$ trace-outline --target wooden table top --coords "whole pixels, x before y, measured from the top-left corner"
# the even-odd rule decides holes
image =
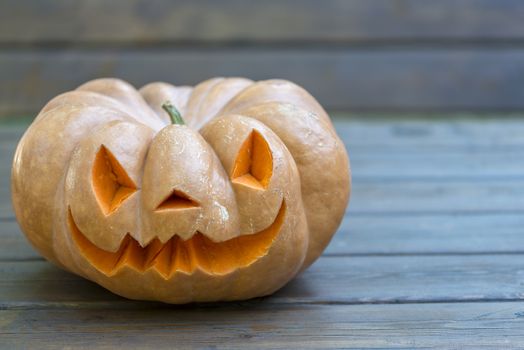
[[[312,267],[273,296],[243,302],[176,306],[126,300],[114,295],[95,284],[58,269],[42,259],[28,244],[18,228],[10,205],[9,174],[14,146],[26,126],[6,125],[0,127],[0,348],[188,348],[369,348],[523,348],[524,341],[524,118],[452,117],[445,119],[337,119],[336,126],[349,151],[353,174],[353,191],[350,206],[341,227],[326,252]]]

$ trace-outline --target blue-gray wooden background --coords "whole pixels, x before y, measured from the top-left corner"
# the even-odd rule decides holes
[[[193,0],[181,1],[159,0],[0,0],[0,118],[33,114],[52,96],[96,77],[115,76],[123,78],[138,86],[154,80],[162,80],[180,84],[192,84],[212,76],[245,76],[255,79],[279,77],[292,80],[306,87],[329,109],[333,111],[496,111],[521,110],[524,106],[524,0],[309,0],[299,1]]]

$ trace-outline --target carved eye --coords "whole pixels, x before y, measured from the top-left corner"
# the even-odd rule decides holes
[[[199,203],[189,197],[189,196],[182,192],[177,190],[173,190],[172,193],[157,206],[156,211],[167,210],[173,210],[184,209],[195,208],[199,207]]]
[[[267,189],[272,175],[273,165],[272,152],[267,142],[258,131],[253,130],[240,147],[240,150],[234,164],[231,178],[234,183],[238,183],[250,187],[262,190]]]
[[[105,215],[109,215],[118,209],[123,202],[127,198],[137,191],[137,187],[131,179],[123,167],[113,154],[103,145],[102,145],[97,153],[92,171],[93,185],[97,200]]]

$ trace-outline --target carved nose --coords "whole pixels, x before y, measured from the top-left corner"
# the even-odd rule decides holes
[[[157,206],[155,211],[174,210],[178,210],[196,208],[200,207],[200,204],[189,196],[181,191],[174,189],[169,196],[168,196]]]

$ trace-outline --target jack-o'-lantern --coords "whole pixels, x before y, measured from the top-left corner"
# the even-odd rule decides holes
[[[177,87],[164,83],[151,83],[138,91],[126,82],[115,79],[97,79],[56,97],[43,108],[18,145],[12,168],[12,197],[18,222],[29,240],[44,257],[62,267],[97,283],[118,294],[132,299],[157,300],[172,303],[244,299],[270,294],[281,287],[318,257],[331,239],[344,214],[350,191],[349,163],[345,149],[324,110],[305,90],[290,82],[278,80],[256,82],[240,78],[214,78],[193,87]]]

